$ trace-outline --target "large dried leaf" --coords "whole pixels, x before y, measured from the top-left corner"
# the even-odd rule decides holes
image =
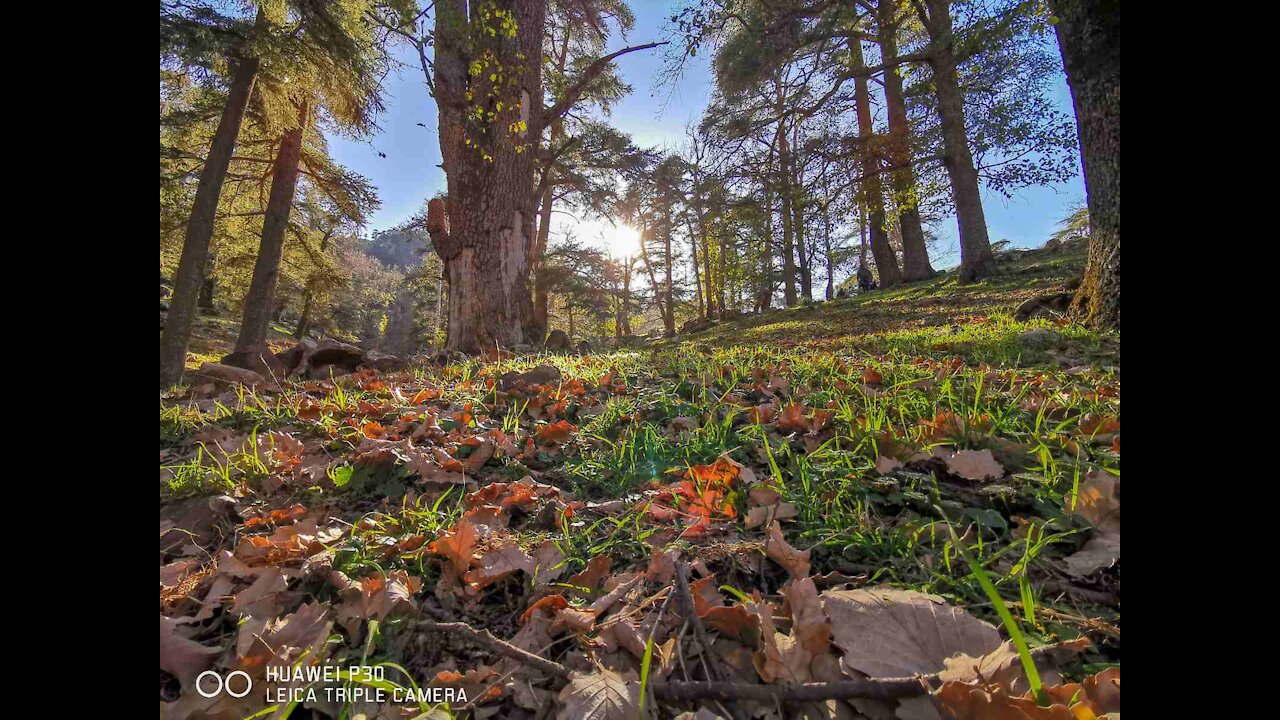
[[[283,601],[280,596],[287,588],[288,582],[279,568],[272,568],[266,572],[262,573],[254,583],[236,595],[231,610],[239,615],[267,619],[277,617],[283,608]]]
[[[977,686],[953,681],[944,683],[935,694],[938,703],[956,720],[1091,720],[1102,716],[1118,718],[1120,709],[1120,668],[1110,668],[1078,684],[1074,683],[1043,688],[1052,702],[1046,707],[1039,706],[1030,694],[1020,696],[1012,695],[1004,688],[997,685]]]
[[[875,677],[906,677],[918,674],[931,674],[943,670],[945,659],[961,653],[978,658],[998,648],[1002,640],[996,628],[970,615],[962,609],[948,605],[939,598],[918,592],[885,588],[856,590],[828,591],[822,594],[825,610],[831,621],[835,645],[844,651],[843,666],[849,671]]]
[[[639,717],[640,687],[638,681],[626,679],[617,673],[606,668],[587,674],[575,673],[568,684],[560,692],[559,699],[563,706],[557,716],[557,720],[634,720]]]
[[[160,616],[160,668],[176,677],[184,689],[192,688],[196,677],[202,672],[210,668],[215,660],[223,651],[219,648],[207,647],[183,635],[179,621]]]
[[[1070,495],[1065,499],[1065,510],[1084,518],[1094,526],[1090,540],[1077,552],[1066,558],[1067,572],[1078,577],[1082,577],[1109,566],[1120,558],[1120,478],[1103,470],[1093,470],[1079,486],[1073,509]]]
[[[965,450],[948,454],[944,458],[947,467],[950,472],[966,479],[978,481],[995,479],[1004,475],[1004,468],[994,457],[990,449],[982,450]]]

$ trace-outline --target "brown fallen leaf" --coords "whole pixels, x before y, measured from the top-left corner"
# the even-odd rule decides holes
[[[231,610],[238,615],[265,619],[276,618],[284,607],[283,599],[279,596],[287,589],[288,583],[280,568],[271,568],[262,574],[246,589],[235,595]]]
[[[965,450],[944,455],[944,460],[950,472],[966,479],[978,481],[1000,478],[1004,473],[1004,467],[996,461],[990,449],[983,450]]]
[[[177,620],[162,616],[160,618],[160,668],[175,676],[185,692],[191,690],[198,675],[212,666],[215,659],[222,653],[222,649],[205,646],[182,634],[182,624]]]
[[[788,571],[793,578],[803,578],[809,576],[810,564],[810,552],[798,550],[787,543],[782,534],[780,523],[775,521],[769,528],[765,542],[765,552],[767,557],[780,565]]]
[[[558,720],[637,720],[640,710],[640,689],[638,680],[623,676],[611,670],[603,668],[591,673],[575,673],[558,695],[562,708],[556,716]]]
[[[328,606],[317,602],[312,602],[303,605],[294,613],[282,618],[271,620],[251,618],[240,625],[236,641],[236,652],[240,669],[248,671],[251,675],[264,671],[268,665],[289,665],[297,661],[313,664],[321,662],[333,622],[329,617]]]
[[[996,627],[971,616],[963,609],[946,604],[941,598],[917,592],[882,587],[856,590],[830,590],[822,593],[823,605],[832,623],[833,643],[845,652],[841,663],[848,671],[874,677],[902,677],[939,672],[944,669],[946,659],[960,653],[980,657],[995,650],[1003,642]]]
[[[1119,717],[1120,705],[1120,668],[1110,668],[1078,684],[1072,683],[1043,688],[1052,703],[1046,707],[1039,706],[1029,692],[1018,697],[999,685],[976,686],[954,681],[944,683],[934,694],[937,703],[956,720],[1093,720],[1100,717]]]
[[[798,511],[794,504],[787,502],[752,508],[748,511],[745,521],[745,526],[748,530],[771,522],[792,519],[798,516]]]
[[[1064,510],[1082,517],[1093,525],[1090,540],[1077,552],[1066,558],[1067,572],[1080,578],[1108,566],[1120,559],[1120,478],[1104,470],[1099,469],[1090,472],[1080,484],[1073,508],[1070,494],[1064,500]]]
[[[523,572],[533,575],[535,568],[534,560],[517,545],[512,544],[494,548],[484,552],[479,561],[480,566],[465,573],[464,578],[469,593],[477,594],[485,587],[502,578],[517,572]]]

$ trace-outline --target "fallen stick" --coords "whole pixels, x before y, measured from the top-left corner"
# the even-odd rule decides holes
[[[661,700],[672,702],[712,699],[724,701],[745,700],[791,703],[856,698],[865,698],[887,700],[928,694],[940,682],[937,673],[906,678],[866,678],[802,684],[767,684],[724,681],[671,681],[651,684],[654,696]],[[414,625],[420,629],[458,634],[501,655],[518,660],[533,668],[557,677],[569,679],[573,671],[563,665],[517,647],[496,637],[486,630],[478,630],[463,622],[441,622],[420,619]],[[1031,653],[1036,659],[1058,653],[1077,653],[1090,644],[1087,638],[1078,639],[1032,649]]]
[[[420,620],[415,623],[415,629],[428,630],[458,634],[477,644],[485,647],[501,655],[520,661],[531,667],[551,675],[567,679],[570,677],[571,671],[563,665],[517,647],[496,637],[486,630],[478,630],[463,622],[439,622],[427,620]]]
[[[832,682],[774,685],[730,682],[668,682],[652,686],[655,696],[661,700],[672,702],[712,699],[725,701],[746,700],[769,702],[809,702],[836,699],[867,698],[884,700],[928,694],[931,690],[925,683],[927,676],[919,678],[870,679],[854,679]]]

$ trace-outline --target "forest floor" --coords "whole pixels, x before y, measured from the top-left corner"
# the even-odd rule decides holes
[[[755,316],[638,350],[496,358],[247,389],[236,385],[202,398],[183,388],[161,397],[161,718],[328,717],[624,718],[941,717],[979,717],[1014,706],[1027,718],[1101,715],[1119,700],[1119,337],[1048,319],[1015,322],[1013,307],[1081,272],[1082,251],[1005,253],[1000,276],[962,288],[949,276],[888,291]],[[244,670],[255,689],[243,698],[195,693],[198,674]],[[268,681],[268,668],[304,668],[323,663],[344,669],[333,677]],[[375,665],[381,678],[346,670]],[[543,364],[559,370],[513,376]]]

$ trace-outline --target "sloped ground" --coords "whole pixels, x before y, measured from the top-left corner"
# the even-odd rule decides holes
[[[1119,711],[1119,340],[1069,325],[1009,318],[1017,301],[1056,287],[1079,266],[1079,252],[1017,257],[1006,277],[962,289],[946,278],[889,292],[751,318],[653,349],[592,355],[496,358],[390,375],[366,374],[250,390],[234,386],[214,397],[161,398],[161,716],[194,718],[293,717],[678,717],[984,717],[1013,708],[1032,718]],[[254,687],[244,698],[196,693],[196,677],[243,670]],[[306,677],[317,666],[379,666],[380,679],[352,674]],[[520,380],[502,374],[541,364],[560,370]],[[1022,643],[1040,668],[1034,681],[1016,651]]]

